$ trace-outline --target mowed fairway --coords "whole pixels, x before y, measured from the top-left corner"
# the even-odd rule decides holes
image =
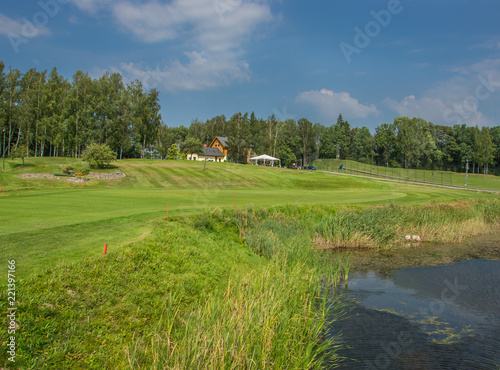
[[[332,204],[338,206],[388,203],[392,201],[417,203],[432,200],[444,201],[475,197],[492,196],[457,190],[404,186],[392,183],[388,184],[371,180],[312,172],[222,163],[207,163],[206,171],[202,162],[178,161],[126,160],[117,162],[113,171],[119,170],[127,175],[122,180],[101,180],[93,179],[83,185],[71,183],[65,179],[20,179],[19,175],[24,172],[59,172],[63,162],[50,159],[27,159],[35,165],[22,169],[13,163],[0,177],[0,186],[8,191],[0,197],[0,255],[4,259],[16,259],[19,273],[26,276],[44,267],[65,262],[73,262],[85,257],[101,253],[104,243],[108,243],[110,253],[116,253],[122,245],[147,235],[156,222],[165,222],[168,207],[169,217],[183,216],[216,208],[250,207],[261,208],[289,204],[299,205]]]

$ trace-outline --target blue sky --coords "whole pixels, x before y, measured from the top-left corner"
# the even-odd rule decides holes
[[[41,0],[3,3],[0,7],[0,61],[24,72],[32,67],[50,71],[55,65],[61,74],[70,80],[77,70],[87,71],[96,78],[109,71],[122,73],[125,83],[139,78],[147,88],[157,88],[160,92],[163,120],[168,126],[189,125],[193,119],[205,120],[220,114],[228,117],[237,112],[255,112],[258,117],[266,118],[273,113],[280,119],[304,117],[327,126],[334,124],[339,113],[354,127],[366,126],[371,129],[398,116],[420,117],[439,125],[463,124],[485,126],[500,126],[500,2],[496,0],[399,0],[374,1],[320,0],[301,1],[295,0]]]

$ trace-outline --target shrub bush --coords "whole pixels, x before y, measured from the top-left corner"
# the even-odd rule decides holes
[[[87,163],[93,168],[101,168],[109,164],[116,159],[116,155],[108,145],[102,144],[90,144],[84,151],[82,156],[82,160]]]

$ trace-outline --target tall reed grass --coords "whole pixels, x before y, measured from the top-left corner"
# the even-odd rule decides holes
[[[407,246],[406,235],[418,235],[423,242],[457,242],[466,238],[488,233],[500,226],[500,200],[496,199],[486,200],[473,200],[448,203],[429,204],[417,206],[401,205],[394,203],[389,205],[359,209],[340,210],[334,214],[325,216],[318,222],[311,224],[310,228],[315,237],[315,242],[318,248],[326,249],[333,248],[389,248]]]
[[[150,366],[157,368],[204,369],[304,369],[321,368],[328,365],[334,365],[336,360],[335,351],[338,345],[324,338],[324,333],[327,322],[327,314],[333,312],[321,295],[315,274],[305,265],[284,266],[282,262],[277,260],[269,263],[263,270],[252,272],[243,276],[236,276],[228,282],[226,289],[213,295],[196,310],[183,318],[183,333],[177,333],[174,340],[167,340],[167,336],[151,340],[151,345],[142,338],[127,348],[130,368],[140,368]]]
[[[184,368],[204,368],[309,369],[335,365],[337,360],[336,351],[338,347],[333,338],[327,339],[324,335],[327,325],[336,317],[337,303],[328,300],[328,291],[323,288],[321,283],[325,278],[336,282],[336,274],[341,274],[344,264],[340,265],[331,259],[328,263],[312,249],[308,232],[295,223],[271,216],[265,212],[247,209],[238,211],[233,215],[216,209],[212,214],[212,218],[236,226],[239,235],[244,234],[247,247],[269,261],[263,268],[244,275],[234,272],[224,292],[215,294],[186,319],[186,334],[169,357],[175,365]]]

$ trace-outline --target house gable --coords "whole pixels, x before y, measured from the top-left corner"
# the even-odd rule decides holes
[[[228,138],[226,137],[216,136],[213,140],[209,146],[210,147],[219,149],[223,154],[225,158],[227,155],[228,150],[229,146],[227,142]]]

